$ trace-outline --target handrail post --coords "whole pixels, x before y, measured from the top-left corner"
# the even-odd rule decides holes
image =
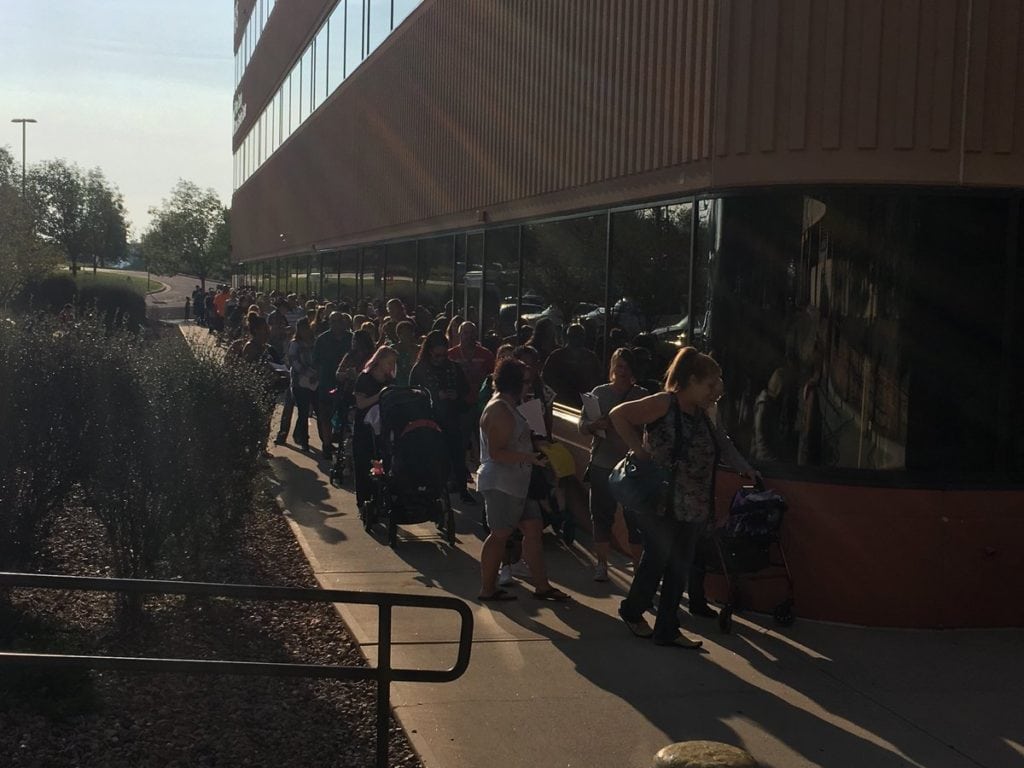
[[[388,764],[390,720],[391,647],[392,605],[383,601],[379,604],[378,649],[377,732],[377,768],[387,768]]]

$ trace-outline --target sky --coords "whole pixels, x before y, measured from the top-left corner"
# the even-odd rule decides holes
[[[214,189],[229,206],[232,180],[233,1],[225,0],[0,0],[0,141],[20,164],[22,144],[21,126],[10,122],[14,118],[35,118],[39,123],[27,125],[27,163],[63,158],[85,169],[99,166],[124,195],[132,236],[140,236],[149,224],[148,210],[168,197],[179,178]]]

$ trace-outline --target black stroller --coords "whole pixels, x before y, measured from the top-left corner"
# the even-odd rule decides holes
[[[728,518],[723,526],[714,530],[711,537],[713,551],[704,553],[708,572],[721,574],[725,577],[728,591],[727,600],[718,617],[720,630],[727,633],[731,630],[733,613],[739,607],[739,592],[736,577],[740,575],[751,580],[785,578],[787,585],[786,598],[774,608],[773,618],[780,626],[790,626],[795,619],[793,612],[793,582],[781,539],[781,525],[787,505],[782,496],[776,492],[759,487],[744,486],[734,495]],[[775,552],[779,559],[772,559]]]
[[[434,521],[450,544],[455,544],[454,512],[450,502],[447,486],[450,464],[442,432],[434,417],[430,393],[424,388],[388,388],[381,391],[379,403],[379,434],[375,439],[376,459],[371,462],[372,496],[361,512],[364,528],[369,532],[377,521],[387,522],[389,546],[396,546],[398,526]]]

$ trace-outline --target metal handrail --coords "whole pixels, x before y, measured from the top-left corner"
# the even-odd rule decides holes
[[[0,572],[0,588],[56,589],[148,594],[213,596],[247,600],[314,602],[377,605],[379,609],[378,662],[377,667],[362,667],[219,660],[173,659],[8,652],[0,650],[0,665],[22,665],[83,668],[103,670],[284,677],[328,678],[338,680],[375,680],[377,684],[377,731],[376,754],[378,768],[386,768],[388,760],[388,729],[390,714],[390,687],[392,682],[451,682],[463,675],[469,665],[473,631],[473,617],[467,603],[453,597],[339,590],[152,580],[87,577]],[[393,607],[404,607],[453,610],[461,617],[458,654],[455,664],[450,669],[434,670],[395,668],[391,666],[392,612]]]

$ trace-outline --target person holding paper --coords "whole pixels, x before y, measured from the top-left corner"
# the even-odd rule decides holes
[[[452,470],[452,482],[464,503],[476,503],[475,499],[467,490],[468,473],[465,455],[465,444],[461,427],[461,414],[467,406],[466,396],[468,391],[468,385],[462,369],[448,357],[448,345],[443,332],[433,330],[425,339],[421,347],[417,361],[410,373],[410,385],[423,387],[430,392],[436,419],[444,435],[449,452]]]
[[[635,361],[632,351],[626,348],[618,348],[612,355],[610,365],[610,383],[600,385],[582,396],[583,403],[578,426],[581,433],[592,436],[591,458],[587,473],[590,484],[589,498],[596,561],[593,578],[599,582],[608,581],[608,560],[611,536],[617,505],[609,490],[608,481],[612,469],[626,455],[627,445],[611,426],[608,414],[618,404],[648,396],[648,390],[636,385],[633,371]],[[638,565],[643,549],[641,535],[634,511],[623,509],[633,565]]]

